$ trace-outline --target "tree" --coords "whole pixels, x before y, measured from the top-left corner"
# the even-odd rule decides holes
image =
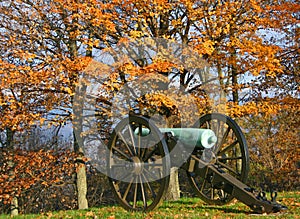
[[[150,72],[166,77],[170,71],[175,69],[173,79],[178,81],[182,89],[193,95],[201,107],[209,102],[203,88],[208,82],[217,82],[226,94],[228,112],[237,117],[252,115],[259,113],[281,113],[288,105],[286,100],[294,100],[297,106],[299,91],[299,28],[296,23],[299,16],[299,4],[295,1],[213,1],[166,1],[162,0],[148,1],[118,1],[78,0],[66,1],[62,0],[46,1],[27,0],[15,1],[6,0],[1,2],[0,16],[1,40],[0,96],[1,118],[0,130],[7,134],[8,145],[12,145],[13,133],[23,130],[40,119],[41,124],[45,120],[51,124],[61,124],[69,119],[79,129],[74,132],[82,133],[82,119],[74,119],[73,114],[82,115],[83,103],[74,97],[80,78],[84,76],[86,68],[91,62],[91,58],[97,59],[98,53],[107,49],[117,51],[118,46],[125,42],[127,38],[142,39],[149,37],[162,38],[187,47],[210,65],[210,72],[215,77],[208,79],[206,74],[198,69],[191,71],[184,69],[184,65],[175,65],[169,60],[159,58],[151,59],[135,59],[139,54],[134,54],[128,47],[129,61],[126,65],[113,57],[114,62],[121,68],[112,68],[107,78],[101,78],[105,95],[99,95],[97,102],[99,123],[105,128],[101,129],[107,139],[111,129],[110,110],[113,105],[114,95],[131,82],[146,76]],[[136,90],[132,93],[134,105],[127,105],[127,110],[135,107],[146,108],[145,112],[151,115],[153,108],[166,117],[171,118],[178,116],[178,110],[174,109],[168,100],[160,97],[163,92],[140,98]],[[278,92],[277,102],[266,98],[266,92]],[[82,139],[77,139],[74,133],[74,149],[79,152]],[[203,108],[196,115],[209,111],[211,107]],[[163,86],[167,87],[172,83],[164,81]],[[282,36],[282,42],[275,40],[277,36]],[[275,33],[275,38],[269,38],[270,33]],[[182,99],[181,103],[187,106],[186,100]],[[96,70],[96,79],[101,74]],[[87,88],[81,87],[83,93]],[[80,106],[74,106],[75,101]],[[73,108],[80,111],[73,112]],[[293,111],[293,105],[289,110]],[[285,98],[288,93],[289,98]]]
[[[2,51],[1,56],[1,97],[0,101],[2,109],[1,129],[7,129],[7,140],[10,140],[12,133],[16,130],[21,130],[31,125],[38,120],[43,121],[50,118],[50,124],[59,124],[72,119],[71,113],[73,96],[78,79],[80,70],[87,64],[86,60],[81,57],[79,50],[87,50],[93,45],[85,26],[90,25],[100,25],[105,21],[109,22],[109,16],[102,18],[105,3],[98,4],[96,8],[93,5],[94,1],[72,1],[67,4],[63,1],[44,1],[26,0],[17,2],[8,0],[1,3],[1,47]],[[74,134],[74,150],[78,152],[79,150],[76,139]],[[87,204],[79,207],[86,208]],[[78,169],[79,173],[85,172]]]

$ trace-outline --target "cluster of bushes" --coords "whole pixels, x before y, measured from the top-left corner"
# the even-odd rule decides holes
[[[300,147],[299,149],[300,141],[300,111],[299,110],[285,110],[275,116],[264,116],[264,115],[253,117],[249,117],[245,119],[244,127],[247,127],[248,131],[246,133],[247,140],[250,153],[250,168],[251,166],[248,183],[256,187],[260,187],[266,190],[275,190],[279,191],[286,190],[299,190],[300,188],[299,176],[300,170]]]
[[[16,197],[18,201],[18,205],[19,213],[38,213],[59,210],[75,209],[78,208],[77,203],[76,178],[76,155],[69,151],[65,152],[45,151],[41,150],[37,151],[15,150],[13,151],[2,148],[0,151],[0,213],[9,214],[11,210],[11,200]],[[98,172],[91,166],[87,164],[87,175],[88,191],[87,198],[90,206],[99,206],[100,204],[113,203],[114,201],[107,185],[106,177],[102,174]]]

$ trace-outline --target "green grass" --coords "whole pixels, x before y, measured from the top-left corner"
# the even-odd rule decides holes
[[[132,219],[138,218],[143,219],[147,219],[156,218],[160,219],[169,218],[179,218],[177,219],[186,218],[188,219],[193,218],[212,218],[216,219],[247,218],[288,218],[300,218],[300,192],[278,193],[278,200],[289,208],[285,213],[267,214],[269,215],[263,214],[264,215],[253,214],[249,208],[236,200],[226,206],[214,206],[205,204],[204,202],[197,198],[182,198],[178,201],[172,202],[165,202],[158,208],[150,212],[145,213],[141,212],[128,212],[118,206],[102,206],[98,208],[93,208],[85,210],[75,210],[52,212],[36,215],[21,215],[13,218],[38,218],[42,219],[47,218],[87,218],[100,219],[104,218],[109,219],[123,219],[127,218]],[[7,215],[0,215],[0,219],[5,218],[11,218]]]

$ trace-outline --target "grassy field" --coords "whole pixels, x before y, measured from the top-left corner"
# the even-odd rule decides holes
[[[75,210],[52,212],[36,215],[21,215],[13,218],[37,218],[41,219],[48,218],[84,218],[103,219],[101,218],[110,219],[126,218],[133,219],[137,218],[144,219],[159,218],[157,219],[170,218],[179,218],[177,219],[186,218],[188,219],[193,218],[211,218],[215,219],[248,218],[300,218],[300,192],[289,192],[287,193],[278,193],[278,200],[289,208],[285,213],[267,214],[269,215],[263,214],[264,215],[253,214],[249,208],[239,202],[234,201],[230,204],[223,206],[213,206],[205,204],[204,202],[197,198],[183,198],[175,202],[165,202],[158,208],[153,211],[145,213],[139,212],[128,212],[117,206],[102,206],[98,208],[93,208],[85,210]],[[7,215],[0,215],[0,219],[5,218],[11,218]]]

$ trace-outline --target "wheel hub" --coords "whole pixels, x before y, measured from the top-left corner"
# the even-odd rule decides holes
[[[139,158],[135,156],[135,157],[132,158],[133,166],[133,170],[132,172],[137,175],[141,174],[143,170],[144,166],[140,159]]]

